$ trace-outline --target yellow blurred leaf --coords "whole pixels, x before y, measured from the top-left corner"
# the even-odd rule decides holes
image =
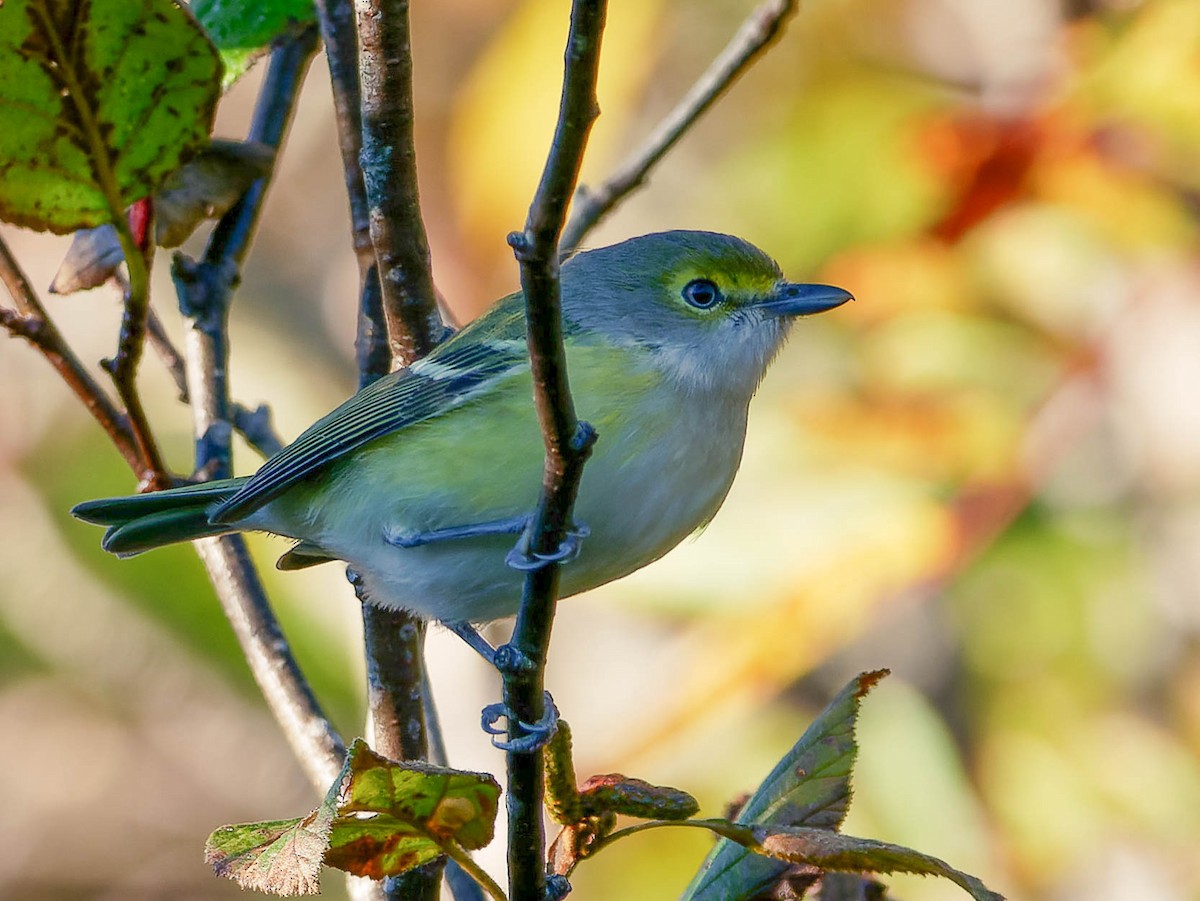
[[[513,14],[476,63],[461,91],[448,136],[448,162],[456,212],[471,244],[497,262],[511,257],[501,238],[508,232],[522,226],[547,154],[556,119],[561,89],[562,60],[567,28],[567,6],[556,0],[526,0]],[[661,0],[614,4],[609,8],[597,91],[602,114],[591,136],[584,172],[605,172],[607,162],[624,147],[626,125],[637,106],[656,61]]]

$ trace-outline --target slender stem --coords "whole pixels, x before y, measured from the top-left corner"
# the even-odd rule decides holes
[[[135,473],[141,473],[142,461],[127,419],[82,364],[58,331],[5,242],[0,238],[0,277],[16,304],[17,310],[0,308],[0,322],[11,335],[24,338],[42,353],[108,435],[126,462]]]
[[[189,400],[183,356],[173,344],[161,320],[152,307],[148,313],[146,325],[148,342],[166,368],[178,392],[180,401],[186,404]]]
[[[442,850],[480,885],[495,901],[507,901],[507,897],[504,891],[483,868],[478,865],[471,856],[455,843],[452,842],[442,846]]]
[[[138,369],[144,347],[149,306],[149,264],[153,257],[152,230],[147,212],[136,237],[127,216],[118,208],[113,211],[113,224],[122,248],[128,274],[116,355],[107,365],[119,396],[124,404],[142,464],[139,474],[142,490],[168,488],[171,483],[150,427],[136,382]],[[145,198],[134,206],[145,208],[150,204]]]
[[[351,216],[352,242],[359,269],[359,316],[355,343],[361,387],[388,372],[392,366],[378,270],[370,229],[370,216],[360,160],[362,141],[362,118],[358,63],[358,42],[354,9],[351,0],[316,0],[320,26],[330,73],[339,144]]]
[[[234,410],[229,400],[227,376],[229,301],[253,234],[271,173],[256,181],[217,224],[203,260],[197,264],[177,254],[174,271],[181,307],[188,322],[185,354],[198,448],[198,467],[215,476],[226,476],[229,470],[229,422]],[[344,744],[329,723],[293,657],[239,536],[200,540],[195,544],[231,625],[268,704],[315,788],[324,792],[339,773],[345,754]],[[251,139],[278,147],[289,123],[300,83],[316,48],[315,30],[306,30],[274,51],[250,132]]]
[[[358,66],[358,43],[354,10],[351,0],[316,0],[319,23],[330,75],[340,150],[351,215],[352,239],[360,273],[360,286],[366,282],[366,274],[374,269],[375,253],[371,238],[369,211],[359,158],[361,150],[362,124]]]
[[[407,365],[430,351],[442,334],[441,322],[437,310],[427,239],[419,207],[413,124],[412,67],[407,0],[355,0],[358,27],[362,133],[360,160],[369,214],[369,225],[376,258],[393,367]]]
[[[546,448],[542,490],[527,539],[533,553],[547,554],[560,546],[565,537],[583,466],[595,436],[588,425],[577,420],[569,390],[561,318],[561,300],[558,265],[558,243],[570,197],[576,183],[588,135],[597,115],[596,82],[606,9],[605,0],[573,0],[561,100],[555,136],[523,231],[508,237],[519,262],[526,305],[528,339],[537,412]],[[544,714],[544,674],[558,585],[558,565],[550,565],[528,574],[510,646],[533,665],[504,672],[504,700],[508,711],[510,741],[522,737],[520,722],[539,722]],[[541,751],[511,751],[507,752],[509,848],[508,853],[510,895],[515,898],[543,898],[545,891],[545,838],[542,825],[543,767]]]
[[[311,783],[320,792],[327,791],[340,772],[346,751],[344,743],[326,717],[291,652],[240,535],[198,540],[195,545],[260,690]]]
[[[628,194],[643,184],[649,172],[693,125],[698,118],[742,75],[781,34],[787,19],[796,12],[798,0],[767,0],[751,12],[729,43],[678,103],[657,126],[644,142],[630,153],[611,176],[595,189],[580,186],[576,194],[571,218],[564,231],[560,246],[561,255],[565,257],[577,249],[585,236]]]

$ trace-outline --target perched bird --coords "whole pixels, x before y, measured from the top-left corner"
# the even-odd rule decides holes
[[[382,377],[327,414],[251,475],[133,496],[84,502],[72,510],[78,518],[108,527],[102,546],[121,557],[175,542],[239,531],[262,531],[290,537],[297,542],[277,563],[285,571],[333,560],[344,560],[359,574],[365,600],[452,624],[489,621],[517,612],[523,576],[511,550],[527,523],[540,489],[544,449],[532,400],[532,383],[525,338],[522,294],[503,298],[492,310],[408,368]],[[657,559],[715,516],[731,485],[742,455],[749,402],[795,317],[832,309],[851,298],[838,287],[787,283],[770,257],[741,239],[712,232],[674,231],[640,237],[573,256],[561,268],[562,311],[569,376],[578,416],[596,429],[600,437],[584,470],[575,509],[574,559],[561,573],[560,594],[567,597],[622,577]]]

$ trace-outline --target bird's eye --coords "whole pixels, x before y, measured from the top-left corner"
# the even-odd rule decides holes
[[[694,279],[686,284],[682,290],[682,295],[685,301],[694,307],[705,309],[712,307],[721,300],[721,292],[715,283],[707,279]]]

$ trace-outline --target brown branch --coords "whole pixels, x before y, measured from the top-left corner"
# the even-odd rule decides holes
[[[393,367],[405,366],[429,352],[443,333],[431,272],[427,239],[420,213],[413,129],[412,68],[407,0],[355,0],[358,28],[362,134],[360,162],[368,208],[370,232],[378,266],[378,277]]]
[[[345,757],[345,745],[324,714],[298,666],[273,612],[241,536],[197,540],[195,546],[254,677],[270,709],[312,785],[320,792],[325,792],[338,776]]]
[[[228,313],[232,290],[252,239],[271,172],[256,181],[216,225],[203,260],[197,263],[177,254],[173,270],[182,309],[189,326],[185,343],[185,358],[194,414],[198,469],[216,477],[229,475],[231,421],[234,411],[228,395]],[[324,792],[338,775],[345,753],[345,746],[323,713],[290,650],[240,536],[196,541],[197,549],[254,676],[272,712],[314,786]],[[316,50],[316,30],[308,29],[274,51],[250,131],[250,138],[278,148],[289,124],[302,78]]]
[[[126,462],[135,473],[141,473],[142,461],[127,419],[81,363],[55,326],[5,242],[0,238],[0,277],[17,306],[16,310],[0,308],[0,324],[13,336],[23,338],[41,352],[108,435]]]
[[[316,0],[319,22],[330,74],[340,150],[351,217],[352,241],[359,272],[359,311],[355,345],[361,387],[388,372],[392,366],[374,247],[371,236],[369,210],[360,162],[362,138],[362,122],[358,64],[358,42],[354,10],[351,0]]]
[[[435,346],[442,331],[434,301],[428,249],[417,198],[408,12],[406,2],[357,2],[360,47],[356,67],[353,62],[354,34],[349,29],[348,3],[325,1],[321,20],[336,48],[330,59],[345,174],[360,270],[360,303],[357,341],[360,386],[365,386],[392,368],[410,364]],[[376,750],[395,759],[426,759],[427,739],[423,702],[423,623],[405,611],[388,610],[366,603],[362,609],[370,707]],[[364,169],[373,177],[364,181]]]
[[[442,338],[443,330],[436,306],[427,243],[418,205],[413,132],[411,61],[406,3],[359,2],[356,14],[349,0],[316,0],[330,73],[359,275],[358,323],[355,343],[360,387],[424,355]],[[363,603],[362,612],[371,730],[375,750],[394,759],[428,759],[429,724],[425,717],[426,685],[423,656],[424,624],[410,614]],[[438,897],[441,865],[420,869],[371,892],[397,898]],[[370,192],[364,178],[364,159],[374,178]],[[360,895],[365,889],[354,884],[351,890]],[[364,98],[360,76],[369,87]],[[400,165],[393,165],[393,154],[400,156]],[[364,141],[372,151],[363,155]]]
[[[782,33],[787,21],[797,10],[797,0],[767,0],[752,11],[728,44],[686,94],[658,125],[642,144],[626,157],[611,176],[595,189],[581,185],[576,193],[571,219],[564,230],[560,245],[561,256],[565,257],[576,250],[585,236],[627,195],[644,183],[649,172],[674,146],[699,118],[762,54]]]
[[[111,376],[118,395],[124,405],[140,463],[137,469],[140,490],[154,490],[170,487],[173,481],[165,466],[149,423],[137,385],[137,373],[144,346],[149,308],[149,270],[153,255],[153,241],[152,204],[146,197],[134,204],[127,218],[118,207],[113,209],[113,223],[124,253],[128,278],[124,290],[122,314],[116,357],[103,363]]]
[[[520,265],[536,406],[546,449],[542,491],[523,545],[534,554],[549,555],[565,541],[582,469],[596,435],[587,424],[577,421],[569,389],[561,317],[558,243],[590,130],[597,116],[596,83],[606,8],[605,0],[573,0],[561,100],[553,142],[523,231],[508,236]],[[551,564],[531,572],[526,578],[521,606],[509,646],[526,665],[504,671],[504,700],[508,716],[510,742],[524,737],[520,722],[537,723],[544,715],[544,675],[558,586],[558,565]],[[509,841],[509,885],[511,898],[541,898],[545,896],[545,838],[542,825],[543,765],[540,751],[507,751]]]

